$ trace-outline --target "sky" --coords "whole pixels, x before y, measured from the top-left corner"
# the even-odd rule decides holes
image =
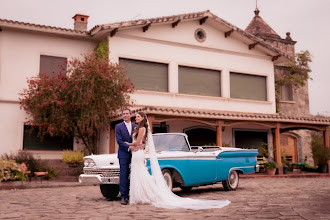
[[[253,18],[256,5],[256,0],[150,0],[51,0],[0,0],[0,18],[32,23],[73,29],[73,17],[76,13],[89,15],[88,24],[88,30],[96,25],[124,21],[165,16],[209,10],[214,14],[232,24],[244,30]],[[313,62],[310,64],[312,71],[311,76],[314,80],[309,80],[310,113],[314,115],[318,114],[330,116],[330,71],[328,65],[329,59],[328,52],[330,52],[330,13],[328,12],[330,8],[330,0],[258,0],[257,6],[260,11],[260,15],[266,23],[272,27],[282,38],[286,38],[286,32],[290,32],[292,40],[297,41],[295,47],[297,52],[304,50],[309,50],[312,55]]]

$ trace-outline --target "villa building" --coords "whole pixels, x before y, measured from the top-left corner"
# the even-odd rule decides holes
[[[183,132],[187,134],[192,145],[211,145],[250,148],[258,148],[261,156],[265,146],[270,156],[281,165],[281,152],[291,162],[306,162],[313,164],[310,143],[310,130],[323,131],[325,144],[329,147],[328,133],[329,119],[310,117],[307,85],[294,91],[289,85],[282,88],[281,100],[277,104],[275,97],[275,75],[287,70],[284,65],[295,55],[294,42],[288,32],[283,40],[260,16],[257,8],[254,17],[246,30],[242,30],[208,11],[99,25],[87,30],[88,16],[78,14],[74,16],[74,30],[0,19],[0,127],[1,137],[0,154],[23,150],[28,150],[44,159],[62,159],[62,149],[81,149],[82,145],[71,138],[62,143],[54,139],[49,142],[41,142],[23,132],[29,127],[24,124],[28,115],[19,107],[19,92],[27,86],[27,78],[46,72],[50,74],[58,74],[57,66],[71,59],[93,51],[101,40],[108,39],[110,61],[125,65],[129,77],[137,89],[131,97],[134,101],[133,112],[142,111],[146,112],[154,132]],[[98,144],[98,153],[115,153],[117,149],[114,127],[121,120],[119,114],[109,126],[111,130],[101,133]],[[281,113],[276,113],[276,105],[280,105]]]

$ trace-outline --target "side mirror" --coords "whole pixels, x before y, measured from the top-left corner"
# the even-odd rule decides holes
[[[194,153],[201,152],[203,151],[203,147],[198,147],[197,150],[194,151]]]

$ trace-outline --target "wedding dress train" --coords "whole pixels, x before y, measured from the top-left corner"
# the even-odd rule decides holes
[[[226,200],[207,200],[184,198],[178,196],[173,193],[167,186],[160,169],[156,154],[151,132],[148,130],[148,137],[147,146],[149,150],[150,161],[151,165],[151,171],[152,175],[150,175],[147,168],[145,164],[145,155],[143,150],[139,150],[135,152],[132,152],[131,171],[130,178],[130,199],[129,204],[151,204],[157,207],[173,209],[177,208],[190,209],[202,209],[221,208],[230,204],[230,201]]]

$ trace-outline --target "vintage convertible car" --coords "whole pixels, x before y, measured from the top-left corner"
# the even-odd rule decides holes
[[[254,173],[258,168],[256,157],[259,151],[252,149],[247,149],[209,146],[197,147],[190,146],[187,135],[182,133],[164,133],[162,134],[154,134],[153,136],[159,164],[167,184],[170,189],[174,187],[179,187],[183,190],[189,190],[195,186],[207,185],[221,182],[225,190],[234,190],[238,187],[239,179],[239,174]],[[92,155],[84,157],[84,174],[79,175],[79,182],[83,184],[95,184],[100,185],[100,189],[103,196],[110,199],[114,199],[119,194],[119,163],[117,158],[117,154],[105,154],[103,155]],[[150,172],[150,162],[146,153],[146,164]]]

